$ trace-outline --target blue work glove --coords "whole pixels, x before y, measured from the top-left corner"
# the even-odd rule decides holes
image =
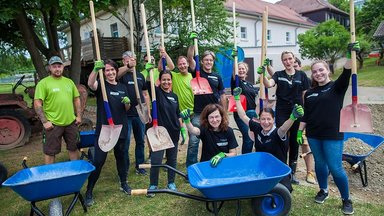
[[[189,37],[191,40],[197,39],[198,37],[198,33],[196,31],[192,31]]]
[[[248,110],[247,112],[246,110],[246,115],[251,119],[255,118],[258,119],[259,117],[255,110]]]
[[[240,97],[242,90],[240,87],[237,87],[233,89],[233,95],[235,100],[238,101],[240,100]]]
[[[296,103],[293,109],[291,114],[290,115],[290,119],[294,121],[298,119],[296,118],[302,117],[304,114],[304,110],[302,106],[297,104]]]
[[[145,69],[148,71],[152,70],[154,68],[154,64],[150,62],[149,62],[145,64]]]
[[[351,59],[351,52],[354,51],[359,52],[360,50],[360,46],[359,41],[357,41],[353,43],[349,43],[348,46],[347,50],[348,50],[346,55],[347,59]]]
[[[257,73],[261,75],[261,74],[265,75],[266,73],[266,68],[263,66],[259,66],[257,70]]]
[[[302,130],[298,130],[296,140],[299,145],[302,145],[303,143],[303,139],[302,135],[303,131]]]
[[[222,159],[226,157],[225,153],[221,152],[219,153],[213,157],[211,158],[210,162],[212,167],[216,167],[221,161]]]
[[[130,102],[130,101],[129,97],[125,96],[121,98],[121,100],[122,98],[121,103],[125,104],[129,104]]]
[[[263,63],[263,66],[266,67],[270,66],[270,64],[271,60],[268,58],[266,58]]]
[[[187,137],[187,133],[185,127],[181,127],[181,132],[182,140],[180,144],[183,145],[184,144]]]
[[[102,60],[98,61],[95,61],[93,71],[94,72],[97,74],[99,71],[100,70],[104,68],[105,66]]]
[[[188,109],[184,110],[180,113],[182,120],[183,118],[184,123],[190,123],[190,110]]]

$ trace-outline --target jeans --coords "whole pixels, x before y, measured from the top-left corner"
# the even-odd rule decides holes
[[[233,113],[234,119],[238,127],[240,132],[241,132],[243,140],[242,147],[242,154],[248,153],[252,152],[253,146],[253,142],[249,136],[248,133],[249,128],[241,119],[238,115],[237,113]]]
[[[175,147],[164,150],[157,151],[151,153],[151,165],[158,165],[162,164],[163,156],[164,156],[164,152],[166,152],[166,157],[167,159],[166,164],[174,168],[176,168],[177,160],[178,147],[178,143],[176,142],[174,143]],[[150,185],[154,185],[156,186],[158,185],[159,175],[159,168],[157,167],[152,167],[150,171]],[[170,183],[174,183],[175,181],[175,172],[169,169],[167,170],[168,180],[168,184]]]
[[[126,159],[127,161],[127,170],[128,172],[130,162],[129,155],[129,151],[131,132],[133,129],[133,133],[136,144],[135,149],[135,168],[138,169],[138,165],[144,163],[144,142],[145,130],[145,126],[141,121],[139,117],[133,117],[129,116],[128,119],[128,130],[127,137],[125,145],[125,151],[124,149]]]
[[[186,163],[186,167],[187,167],[198,162],[198,154],[200,139],[195,135],[189,133],[189,139],[187,153]],[[200,113],[194,113],[191,117],[191,121],[192,125],[196,127],[200,127]]]
[[[343,140],[323,140],[308,138],[308,141],[315,160],[315,170],[319,185],[320,189],[328,189],[328,178],[329,172],[332,174],[334,181],[340,192],[342,199],[349,199],[349,193],[348,178],[342,164]]]
[[[88,190],[92,190],[98,179],[100,175],[101,171],[102,168],[106,160],[108,152],[105,152],[101,150],[98,144],[98,142],[96,139],[95,148],[95,152],[93,160],[93,165],[95,166],[95,170],[91,173],[88,179],[88,183],[87,188]],[[125,143],[126,143],[124,139],[118,139],[117,143],[114,148],[114,154],[116,162],[116,165],[118,173],[120,180],[120,182],[126,182],[127,178],[127,166],[124,153]]]

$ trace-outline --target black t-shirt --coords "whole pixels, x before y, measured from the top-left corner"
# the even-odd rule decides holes
[[[276,104],[276,108],[277,116],[279,111],[288,112],[289,114],[292,110],[295,104],[302,105],[302,96],[303,92],[309,88],[309,83],[307,75],[302,71],[296,71],[294,75],[288,75],[283,69],[282,71],[278,71],[273,74],[272,78],[277,85],[276,94],[277,99]]]
[[[155,87],[156,91],[156,100],[158,112],[158,125],[160,126],[164,126],[167,130],[173,142],[176,143],[178,142],[180,133],[180,121],[179,123],[180,113],[178,99],[177,95],[172,92],[168,93],[164,91],[160,88],[159,87]]]
[[[340,116],[340,111],[343,106],[344,97],[348,87],[351,74],[351,70],[346,68],[336,81],[332,81],[323,86],[316,87],[308,90],[305,95],[304,100],[304,115],[301,121],[306,123],[306,136],[310,138],[341,140],[343,139],[343,133],[339,132]]]
[[[225,93],[224,92],[224,87],[223,82],[221,77],[218,73],[214,72],[210,73],[206,73],[205,71],[201,70],[200,72],[200,76],[208,80],[208,81],[213,92],[213,94],[195,95],[194,98],[194,112],[197,113],[201,113],[205,106],[212,103],[216,104],[220,102],[220,96]],[[193,72],[192,75],[194,77],[196,76],[196,72]]]
[[[246,97],[247,105],[247,110],[255,110],[256,106],[256,98],[258,94],[259,88],[254,86],[253,84],[245,80],[240,80],[239,78],[239,86],[242,90],[242,93],[240,93]],[[233,79],[231,79],[231,91],[233,95],[233,90],[236,86],[236,81]]]
[[[229,153],[229,150],[238,147],[238,143],[237,143],[233,130],[229,127],[227,131],[222,131],[218,132],[214,131],[204,128],[200,128],[200,134],[199,136],[202,141],[202,152],[200,161],[202,162],[204,161],[208,161],[214,156],[221,152],[228,153]]]
[[[275,128],[266,135],[263,135],[261,125],[253,120],[249,120],[249,126],[250,130],[254,133],[255,141],[255,146],[256,152],[267,152],[273,155],[281,161],[286,164],[287,163],[287,159],[288,145],[286,137],[285,136],[282,140],[280,137],[277,132],[279,128]]]
[[[127,88],[129,97],[131,101],[131,106],[127,113],[128,116],[131,116],[138,117],[138,115],[136,107],[138,104],[136,96],[134,84],[133,73],[131,72],[127,72],[124,76],[120,78],[120,82],[124,84]],[[140,73],[136,71],[137,76],[137,80],[141,101],[143,103],[145,103],[145,99],[143,95],[142,91],[147,90],[148,90],[145,80],[144,76]]]
[[[105,83],[106,92],[113,121],[115,125],[123,125],[120,135],[120,139],[125,139],[127,135],[127,129],[128,121],[126,113],[125,106],[121,101],[123,96],[128,96],[126,86],[118,82],[116,86],[106,82]],[[107,116],[104,107],[104,103],[102,95],[101,86],[99,80],[97,89],[95,92],[97,99],[97,109],[96,134],[100,134],[101,126],[104,125],[108,125]]]

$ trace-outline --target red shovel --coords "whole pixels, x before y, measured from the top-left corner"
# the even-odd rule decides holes
[[[352,69],[352,104],[345,107],[341,110],[340,117],[340,132],[373,132],[372,123],[372,115],[370,109],[367,105],[359,104],[358,105],[357,86],[357,78],[356,55],[356,51],[351,51]],[[355,41],[355,31],[354,8],[354,1],[350,0],[350,20],[351,42],[354,43]]]
[[[200,77],[200,65],[198,51],[198,45],[197,38],[194,38],[195,57],[196,67],[196,77],[192,79],[190,83],[192,88],[193,94],[195,95],[208,94],[212,94],[213,92],[209,83],[207,79]],[[191,0],[191,7],[192,23],[193,31],[196,31],[194,8],[193,0]]]

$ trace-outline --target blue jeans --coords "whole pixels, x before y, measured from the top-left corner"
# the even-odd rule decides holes
[[[236,123],[240,132],[241,132],[243,140],[242,147],[242,154],[248,153],[252,152],[253,146],[253,142],[249,136],[248,133],[249,128],[241,119],[236,112],[233,115]]]
[[[320,189],[328,189],[328,178],[329,172],[332,174],[334,181],[340,192],[342,199],[349,199],[349,193],[348,178],[342,164],[343,140],[323,140],[308,138],[308,141],[315,160],[315,170],[319,185]]]
[[[133,133],[136,144],[135,149],[135,162],[136,166],[134,167],[138,168],[138,165],[144,163],[144,142],[145,130],[145,126],[141,121],[139,117],[133,117],[129,116],[128,119],[128,130],[127,137],[124,150],[126,159],[127,159],[127,171],[128,171],[130,163],[129,155],[129,151],[131,132],[133,129]]]
[[[186,163],[186,167],[187,167],[198,162],[198,152],[200,139],[195,135],[189,134],[189,139],[187,153]],[[192,125],[196,127],[200,127],[200,113],[194,113],[191,117],[191,121]]]

